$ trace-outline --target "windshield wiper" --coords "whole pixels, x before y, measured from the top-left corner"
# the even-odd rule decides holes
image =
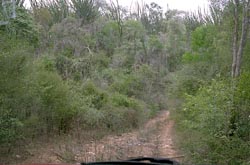
[[[140,158],[136,158],[123,161],[114,161],[98,162],[93,162],[85,163],[81,163],[81,165],[123,165],[127,164],[130,165],[148,165],[146,164],[155,165],[180,165],[180,163],[174,160],[166,158],[160,158],[144,157],[138,157]]]

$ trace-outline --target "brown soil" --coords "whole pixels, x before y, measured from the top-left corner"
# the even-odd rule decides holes
[[[143,156],[152,157],[158,157],[171,158],[176,159],[180,161],[180,156],[175,146],[173,141],[174,136],[173,127],[175,122],[169,119],[169,111],[163,111],[154,118],[145,124],[143,128],[132,132],[126,133],[119,135],[110,135],[98,140],[94,140],[89,142],[79,140],[75,140],[72,137],[65,140],[58,141],[57,143],[51,143],[44,145],[40,146],[40,149],[37,148],[29,151],[31,156],[21,163],[63,163],[86,162],[94,161],[117,160],[125,160],[131,158]]]

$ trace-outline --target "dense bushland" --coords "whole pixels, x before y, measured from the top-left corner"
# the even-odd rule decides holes
[[[204,14],[196,15],[194,14],[188,17],[187,26],[191,19],[193,25],[198,25],[190,31],[190,46],[187,52],[182,55],[182,65],[181,69],[171,75],[173,84],[171,89],[174,96],[183,99],[183,104],[178,107],[175,113],[178,122],[179,140],[184,152],[188,155],[186,161],[196,164],[249,164],[250,145],[249,126],[250,121],[249,100],[248,96],[249,90],[249,64],[247,60],[249,56],[249,45],[245,45],[242,57],[241,75],[237,77],[231,71],[233,50],[235,45],[240,45],[239,39],[233,44],[236,35],[241,33],[235,31],[235,27],[241,29],[240,25],[235,25],[233,21],[237,18],[231,10],[240,10],[240,6],[231,1],[224,3],[211,1],[211,16]],[[246,7],[243,5],[249,5],[249,2],[241,2],[241,8]],[[240,13],[241,17],[244,17],[244,13]],[[221,21],[217,22],[218,17]]]
[[[244,25],[244,20],[249,20],[249,1],[210,1],[210,14],[200,12],[192,13],[168,9],[164,14],[162,7],[155,3],[136,5],[138,11],[129,11],[117,3],[107,3],[103,1],[85,0],[63,1],[43,1],[31,0],[31,9],[26,9],[23,5],[23,1],[17,1],[16,12],[17,18],[7,18],[2,6],[0,10],[0,20],[9,20],[8,24],[0,26],[0,157],[11,156],[11,152],[19,146],[42,137],[51,138],[58,136],[73,135],[77,132],[97,131],[102,130],[108,132],[121,132],[140,127],[145,121],[162,109],[168,109],[168,98],[182,100],[182,105],[176,105],[174,112],[178,130],[180,146],[187,156],[186,162],[206,164],[249,164],[250,138],[249,132],[250,126],[250,101],[249,38],[247,32],[250,28]],[[242,58],[240,64],[237,58]],[[243,24],[239,24],[241,18]]]
[[[75,0],[71,3],[64,1],[53,1],[49,2],[37,1],[31,1],[31,9],[25,9],[22,1],[17,1],[16,12],[17,17],[10,19],[1,13],[1,20],[8,20],[9,24],[0,26],[0,126],[0,147],[1,157],[11,157],[11,153],[15,148],[42,137],[54,137],[74,134],[79,131],[84,132],[102,130],[108,132],[124,132],[139,127],[159,110],[166,108],[165,79],[170,66],[167,62],[168,55],[166,43],[171,45],[172,40],[163,37],[168,34],[173,37],[178,36],[174,42],[185,40],[182,34],[169,32],[176,27],[162,28],[161,33],[156,32],[155,21],[163,22],[163,13],[160,6],[156,4],[149,6],[144,5],[140,7],[148,11],[155,10],[160,17],[154,18],[152,13],[145,17],[149,20],[143,20],[144,16],[134,13],[126,14],[130,13],[117,4],[99,3],[90,0],[82,1]],[[172,22],[165,22],[165,26],[173,24],[174,20],[178,20],[178,26],[184,26],[177,13],[168,19]],[[182,47],[175,45],[180,50],[171,55],[181,55]],[[4,14],[5,9],[1,8],[0,12]]]

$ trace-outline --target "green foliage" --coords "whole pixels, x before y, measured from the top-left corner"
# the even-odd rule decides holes
[[[128,130],[133,128],[137,128],[145,122],[145,121],[148,117],[147,111],[140,111],[132,109],[126,108],[121,108],[111,107],[113,108],[106,109],[104,112],[105,118],[104,122],[103,122],[108,129],[112,131],[120,132]]]
[[[29,2],[31,6],[36,20],[37,21],[43,25],[50,26],[56,23],[57,23],[61,22],[64,18],[68,17],[70,13],[69,4],[67,0],[63,0],[47,1],[41,1],[33,0]],[[47,16],[49,17],[46,17]]]
[[[201,48],[202,48],[206,47],[208,43],[207,44],[205,39],[206,35],[206,29],[203,27],[198,27],[192,34],[192,49],[196,51],[197,51]]]
[[[146,31],[144,27],[141,22],[136,21],[132,20],[128,20],[124,22],[124,38],[125,38],[130,41],[132,41],[136,39],[140,39],[144,38],[144,36],[146,33]]]
[[[9,145],[18,138],[22,137],[18,134],[20,130],[23,126],[23,123],[21,121],[11,114],[11,111],[7,112],[9,111],[2,109],[2,106],[1,109],[0,126],[1,129],[0,134],[0,145],[6,144],[4,145]]]
[[[104,69],[108,68],[110,63],[111,63],[111,58],[105,55],[105,53],[101,52],[97,53],[99,54],[94,54],[92,57],[92,65],[94,66],[95,70],[96,71],[100,72]]]
[[[199,62],[203,62],[208,63],[212,61],[213,59],[213,57],[209,54],[205,54],[207,53],[201,54],[195,53],[185,52],[187,53],[183,54],[182,59],[183,64],[194,64],[195,66],[195,62],[197,65]]]
[[[184,113],[187,114],[187,119],[192,122],[195,123],[190,125],[194,125],[196,122],[200,123],[195,125],[200,128],[196,128],[199,129],[205,128],[204,132],[205,130],[213,135],[213,134],[218,133],[222,133],[222,135],[226,135],[228,130],[227,126],[230,116],[225,115],[227,114],[230,115],[230,107],[232,103],[231,96],[232,89],[231,91],[225,83],[213,81],[211,85],[212,86],[206,86],[205,88],[201,88],[195,96],[187,95],[186,98],[186,104],[184,104]]]
[[[39,89],[35,89],[38,95],[37,97],[39,97],[41,101],[42,107],[41,111],[38,112],[38,114],[41,119],[46,124],[47,130],[45,130],[49,133],[55,129],[60,131],[67,132],[69,128],[70,124],[69,124],[75,112],[71,105],[70,93],[69,88],[66,84],[63,83],[61,77],[55,73],[46,71],[39,71],[35,77],[35,82],[38,88]]]
[[[250,117],[249,109],[250,105],[250,90],[249,86],[250,74],[247,72],[241,75],[238,83],[237,86],[235,94],[234,107],[235,108],[232,113],[233,113],[232,119],[231,123],[233,124],[235,130],[234,130],[237,135],[243,139],[250,141],[250,134],[248,130],[249,130],[250,126],[250,121],[249,123]]]
[[[185,139],[188,140],[183,144],[188,148],[190,156],[192,155],[192,159],[199,163],[226,164],[241,164],[247,161],[250,150],[249,139],[242,138],[243,134],[241,134],[239,130],[235,132],[234,136],[231,136],[233,129],[230,124],[231,123],[231,119],[234,114],[233,106],[235,106],[234,97],[235,97],[239,97],[237,95],[233,96],[233,89],[228,82],[220,81],[213,80],[211,85],[205,86],[198,91],[194,96],[190,95],[186,95],[186,101],[183,107],[182,113],[183,117],[181,123],[181,127],[186,130],[185,132],[191,133],[195,136],[199,136],[200,138],[198,142],[196,138]],[[244,126],[239,124],[237,129],[243,128],[245,132],[244,137],[250,137],[246,130],[248,128],[249,130],[249,125]],[[238,118],[237,123],[241,123],[242,121],[246,123],[246,119],[242,118]],[[241,109],[237,109],[238,112]],[[236,104],[237,106],[240,104]]]
[[[134,98],[128,97],[125,95],[117,93],[115,93],[110,96],[109,104],[102,110],[104,110],[105,120],[104,122],[108,128],[114,131],[120,131],[133,128],[136,128],[143,124],[149,116],[149,112],[146,107],[146,106],[143,102],[138,100]]]
[[[112,95],[111,98],[111,102],[114,106],[119,107],[123,107],[130,108],[136,110],[141,110],[142,108],[141,103],[135,99],[131,98],[129,98],[125,95],[119,94],[120,93],[116,93]]]
[[[74,11],[74,13],[76,16],[76,18],[80,18],[82,20],[82,24],[86,24],[94,21],[97,17],[99,15],[98,8],[96,5],[94,0],[72,0],[72,4],[71,6]]]
[[[107,93],[103,91],[97,87],[95,85],[93,82],[88,82],[84,84],[83,89],[83,95],[85,95],[88,99],[91,107],[98,109],[102,108],[107,102],[108,101],[108,97]]]
[[[163,43],[159,40],[158,36],[154,35],[151,35],[149,39],[149,46],[152,50],[152,52],[157,52],[162,51],[162,50],[164,47]]]
[[[119,36],[119,28],[118,24],[114,21],[109,21],[107,22],[106,22],[101,30],[98,34],[97,37],[98,37],[98,41],[100,45],[100,47],[104,49],[107,53],[108,56],[112,56],[116,47],[118,46]]]
[[[240,78],[238,85],[238,89],[237,93],[240,98],[244,100],[242,101],[245,101],[250,100],[250,81],[249,83],[250,77],[250,73],[243,73]]]
[[[184,149],[184,152],[188,154],[186,161],[191,160],[190,164],[248,164],[249,160],[248,156],[250,151],[249,134],[249,104],[248,91],[249,73],[243,73],[242,77],[236,80],[229,79],[231,67],[233,31],[232,17],[229,16],[232,10],[231,4],[217,1],[211,1],[210,9],[212,14],[210,19],[206,14],[199,13],[186,17],[187,41],[187,48],[182,56],[182,68],[169,77],[172,82],[170,89],[174,94],[186,98],[180,111],[176,112],[179,125],[179,134],[181,145]],[[242,61],[246,72],[247,69],[248,59],[247,57]]]
[[[202,139],[199,145],[203,152],[198,152],[194,146],[191,151],[198,156],[198,153],[211,156],[211,162],[225,163],[222,161],[218,161],[220,154],[228,158],[229,152],[223,151],[234,146],[233,141],[240,146],[237,150],[233,150],[233,156],[228,162],[239,162],[233,158],[241,151],[247,148],[242,141],[247,141],[248,117],[249,97],[248,90],[243,87],[250,84],[246,81],[250,78],[246,74],[240,79],[240,83],[235,86],[237,89],[233,95],[225,82],[210,81],[219,71],[221,59],[228,59],[224,55],[230,53],[228,46],[222,48],[216,45],[230,45],[230,36],[220,29],[208,24],[200,27],[186,27],[183,18],[183,12],[175,10],[169,10],[163,17],[163,9],[155,3],[148,5],[138,6],[138,13],[129,14],[126,10],[114,5],[110,8],[103,2],[88,0],[74,0],[70,2],[66,0],[46,1],[31,0],[32,11],[17,8],[18,17],[12,20],[10,25],[0,27],[0,146],[12,146],[16,140],[31,140],[41,136],[48,136],[74,133],[76,131],[86,132],[101,129],[109,131],[121,132],[141,126],[145,121],[159,110],[166,109],[168,105],[166,93],[169,88],[180,96],[186,96],[185,110],[180,113],[186,118],[181,122],[188,130],[197,131]],[[193,29],[192,38],[186,39],[187,31]],[[249,153],[245,151],[242,156],[242,160]],[[31,49],[28,45],[35,45],[37,49]],[[236,134],[233,138],[228,137],[230,133]],[[192,49],[189,49],[188,42],[192,43]],[[33,17],[38,25],[34,24]],[[236,113],[239,108],[241,113]],[[239,117],[243,119],[236,121]],[[207,140],[203,135],[208,136]]]
[[[138,16],[140,20],[144,26],[150,34],[155,34],[161,30],[161,24],[163,20],[163,11],[162,7],[157,4],[158,3],[153,2],[149,4],[143,4],[141,8],[138,4],[138,9],[140,12],[139,11]]]
[[[56,66],[55,59],[53,57],[49,56],[43,56],[45,57],[41,58],[41,62],[39,63],[38,64],[39,69],[48,71],[52,71],[51,72],[56,70]]]
[[[38,42],[39,37],[38,33],[38,29],[34,22],[34,21],[31,14],[28,11],[28,10],[21,8],[18,7],[16,10],[17,16],[15,19],[11,19],[9,24],[5,26],[7,27],[2,30],[11,37],[9,38],[13,37],[20,38],[18,39],[24,40],[24,39],[28,41],[33,45],[36,45]],[[3,27],[0,27],[0,31],[1,29]]]
[[[182,70],[179,71],[174,74],[176,75],[172,75],[172,73],[169,77],[171,85],[170,88],[171,93],[179,97],[183,97],[185,94],[194,95],[205,82],[205,80],[210,80],[208,79],[212,76],[208,74],[211,72],[209,67],[204,66],[204,63],[196,64],[197,63],[192,63],[189,65],[184,65],[182,69]]]
[[[33,9],[34,15],[34,20],[39,24],[45,28],[45,30],[48,30],[49,26],[50,28],[53,23],[53,19],[50,12],[48,8],[42,7],[44,8],[35,8]]]
[[[161,36],[161,40],[163,40],[167,51],[167,64],[168,70],[172,72],[179,69],[179,67],[181,63],[181,57],[186,50],[187,48],[188,43],[186,38],[187,32],[186,27],[182,19],[179,18],[182,16],[178,15],[182,13],[181,12],[173,10],[174,11],[171,10],[166,13],[166,17],[168,18],[164,23],[164,31],[166,31],[164,35],[163,33]]]
[[[182,94],[182,92],[193,95],[194,94],[198,91],[201,86],[202,83],[201,80],[198,79],[194,77],[189,77],[189,78],[181,82],[183,83],[181,84],[179,89],[181,92]]]
[[[189,52],[186,52],[182,57],[182,62],[185,63],[197,62],[200,61],[200,56],[197,54],[193,54]]]
[[[147,65],[141,65],[139,69],[137,70],[130,71],[124,70],[109,70],[108,74],[105,75],[108,83],[110,83],[110,85],[109,90],[110,90],[115,93],[120,93],[120,94],[128,96],[130,98],[136,98],[136,99],[144,101],[150,108],[150,110],[155,112],[159,110],[167,108],[166,103],[165,92],[166,88],[165,83],[166,83],[164,79],[159,79],[157,72],[155,72],[152,68]]]
[[[123,79],[118,80],[111,85],[111,89],[120,93],[127,95],[131,97],[131,96],[140,95],[140,91],[141,91],[143,87],[142,85],[144,85],[140,82],[139,78],[138,78],[133,75],[124,75]]]
[[[128,96],[130,97],[134,97],[138,98],[143,99],[144,96],[147,97],[143,91],[148,90],[150,94],[150,90],[153,90],[152,84],[156,83],[156,74],[151,67],[150,67],[146,65],[142,65],[139,69],[130,73],[123,70],[123,71],[118,69],[119,73],[116,78],[115,78],[113,83],[110,87],[112,91],[115,91]]]
[[[0,146],[5,144],[9,145],[18,138],[19,138],[23,135],[18,133],[22,127],[23,128],[22,116],[25,115],[24,112],[28,105],[25,104],[28,102],[23,102],[23,98],[26,98],[26,91],[27,87],[25,83],[24,78],[26,74],[27,68],[27,62],[29,58],[30,54],[28,53],[29,49],[25,42],[20,43],[20,40],[16,40],[12,39],[13,40],[3,40],[5,41],[0,40],[0,71],[0,131]],[[22,46],[23,50],[21,52],[20,49]],[[4,35],[1,39],[5,39]],[[8,49],[11,47],[13,49]],[[27,48],[24,47],[27,46]]]
[[[54,61],[49,62],[55,64],[56,68],[59,73],[63,78],[64,79],[73,79],[77,81],[83,80],[91,77],[95,77],[95,73],[96,74],[106,68],[107,68],[110,62],[110,58],[105,55],[102,53],[98,54],[94,54],[83,57],[81,57],[71,58],[64,55],[57,55],[55,59],[51,59]]]
[[[92,53],[92,49],[95,45],[95,39],[91,36],[91,32],[89,28],[87,26],[86,28],[81,26],[81,24],[78,19],[72,18],[73,17],[68,17],[64,19],[59,23],[51,27],[50,32],[51,38],[53,42],[53,44],[54,50],[56,54],[63,54],[66,56],[71,57],[73,56],[78,57],[87,55]]]
[[[242,63],[242,65],[243,71],[250,72],[250,65],[249,67],[250,60],[250,56],[248,55],[250,52],[250,46],[248,46],[249,44],[249,40],[246,44],[246,46],[244,52]]]
[[[192,32],[192,44],[191,42],[192,50],[193,50],[197,52],[203,51],[204,52],[212,48],[214,40],[214,35],[216,32],[216,31],[215,27],[211,25],[206,25],[208,26],[201,26],[196,28],[195,31]]]
[[[21,42],[18,40],[13,40],[8,43],[4,43],[9,47],[11,42],[16,46],[11,46],[13,49],[7,49],[4,44],[1,45],[2,51],[0,55],[1,60],[0,75],[1,79],[0,84],[0,96],[1,100],[0,109],[1,116],[0,120],[1,132],[0,130],[1,138],[1,145],[7,144],[11,144],[21,137],[28,138],[44,133],[52,133],[52,131],[67,132],[70,126],[71,120],[75,113],[74,105],[72,105],[71,94],[68,85],[64,83],[59,75],[55,72],[54,65],[48,57],[34,62],[31,60],[29,52],[30,51],[29,47],[25,48],[25,42]],[[20,51],[20,47],[22,47],[22,51]]]

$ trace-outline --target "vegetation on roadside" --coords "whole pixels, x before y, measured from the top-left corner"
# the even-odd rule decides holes
[[[12,156],[12,152],[17,146],[37,139],[42,136],[48,137],[70,135],[78,131],[87,132],[91,130],[107,130],[107,132],[121,132],[138,128],[158,111],[168,107],[168,99],[182,99],[183,103],[175,111],[180,144],[187,156],[187,161],[197,164],[249,164],[250,146],[250,110],[250,93],[249,28],[250,2],[246,0],[242,1],[234,0],[223,1],[215,0],[210,0],[210,9],[209,14],[200,12],[192,13],[169,9],[164,13],[162,7],[155,3],[147,4],[136,4],[137,11],[130,11],[119,5],[119,1],[109,3],[105,1],[85,0],[76,0],[44,1],[32,0],[30,9],[23,7],[24,0],[16,1],[16,18],[7,18],[4,7],[0,7],[0,20],[9,20],[8,24],[0,26],[0,157]]]
[[[249,132],[250,124],[249,79],[249,64],[247,59],[249,58],[249,45],[243,42],[250,42],[243,37],[245,37],[244,30],[240,31],[239,29],[245,29],[245,20],[249,20],[249,1],[210,1],[210,15],[203,14],[188,16],[188,23],[192,20],[192,25],[198,25],[190,33],[190,48],[182,57],[182,68],[173,74],[175,84],[173,84],[171,89],[175,92],[174,96],[183,99],[183,104],[179,106],[175,112],[175,117],[177,121],[177,127],[180,145],[186,155],[186,161],[195,164],[248,164],[250,152],[250,136]],[[238,65],[236,70],[232,57],[242,61]],[[240,57],[235,57],[241,53]],[[242,20],[242,24],[238,23]],[[240,72],[235,71],[240,69]]]

